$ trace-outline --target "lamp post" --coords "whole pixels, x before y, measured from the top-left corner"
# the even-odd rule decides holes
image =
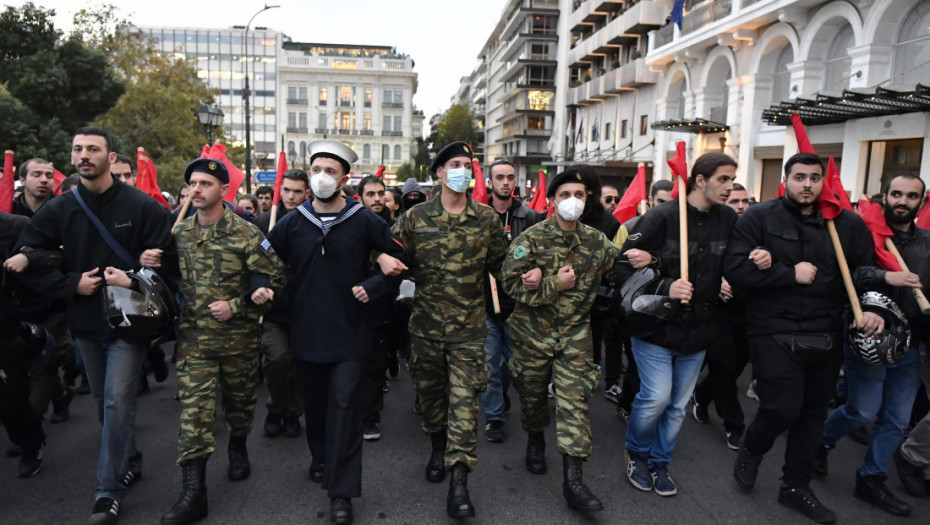
[[[206,130],[208,139],[208,144],[212,145],[214,138],[214,130],[221,125],[224,119],[224,113],[215,104],[211,106],[204,103],[202,103],[196,112],[199,122],[203,125]]]
[[[245,104],[245,137],[246,141],[245,150],[245,170],[246,192],[251,194],[251,157],[250,114],[250,94],[248,64],[249,63],[248,42],[248,33],[252,22],[258,15],[267,10],[280,7],[279,5],[270,5],[266,4],[263,8],[254,14],[249,21],[245,28],[243,40],[244,48],[244,87],[242,96]]]

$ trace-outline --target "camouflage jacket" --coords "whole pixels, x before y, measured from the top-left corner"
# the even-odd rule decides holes
[[[202,231],[195,215],[184,220],[172,229],[178,248],[180,272],[180,289],[184,305],[181,315],[180,343],[222,347],[229,346],[230,338],[256,336],[260,332],[258,317],[270,308],[273,303],[257,306],[251,302],[251,293],[261,286],[272,288],[277,296],[286,284],[283,263],[255,226],[236,216],[230,209],[226,208],[220,220],[208,230]],[[220,322],[211,315],[209,305],[218,300],[228,300],[233,316],[229,321]]]
[[[484,285],[489,272],[498,278],[507,247],[506,235],[496,212],[490,207],[468,199],[465,210],[460,215],[453,215],[444,210],[439,197],[409,209],[393,226],[393,231],[406,248],[416,286],[409,328],[411,334],[430,339],[451,342],[465,342],[486,338]]]
[[[503,288],[517,303],[509,322],[514,338],[519,338],[523,343],[542,349],[553,350],[556,344],[575,339],[590,346],[590,311],[595,299],[602,274],[612,268],[620,251],[597,229],[579,223],[577,231],[567,232],[560,229],[554,215],[527,230],[512,243],[503,266]],[[527,290],[522,283],[522,274],[539,267],[543,276],[537,290]],[[565,291],[556,273],[564,265],[572,266],[575,274],[575,286]]]

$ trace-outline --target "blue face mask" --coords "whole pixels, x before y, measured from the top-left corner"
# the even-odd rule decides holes
[[[465,168],[461,167],[447,170],[446,186],[452,191],[458,193],[464,193],[469,188],[471,180],[471,172]]]

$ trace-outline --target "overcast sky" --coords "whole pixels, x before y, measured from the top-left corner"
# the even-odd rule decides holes
[[[396,47],[398,52],[409,54],[414,61],[419,85],[413,101],[428,117],[448,107],[450,97],[456,92],[460,78],[469,74],[477,63],[477,55],[499,19],[506,0],[469,0],[458,2],[443,0],[345,0],[341,1],[299,0],[271,0],[270,4],[281,4],[280,8],[268,10],[255,18],[253,25],[281,31],[296,41],[348,44],[386,45]],[[146,2],[123,0],[103,1],[118,7],[121,14],[140,26],[172,26],[220,28],[246,24],[253,15],[266,4],[262,1],[222,0],[158,0]],[[78,10],[99,3],[74,0],[34,0],[35,5],[57,10],[56,28],[70,30],[72,15]],[[20,5],[25,2],[7,2],[3,5]]]

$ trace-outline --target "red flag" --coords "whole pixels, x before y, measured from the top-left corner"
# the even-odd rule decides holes
[[[383,178],[383,175],[385,171],[385,166],[381,165],[377,170],[375,174],[375,176],[379,178]]]
[[[546,208],[547,204],[547,200],[546,196],[547,190],[546,175],[544,171],[540,169],[538,177],[538,183],[536,192],[533,198],[528,205],[531,208],[540,213],[542,213]]]
[[[779,185],[777,190],[776,197],[780,197],[785,195],[787,193],[786,192],[783,180]]]
[[[0,179],[0,211],[7,213],[12,213],[13,209],[14,182],[14,168],[13,164],[14,152],[11,150],[6,150],[4,154],[4,158],[3,175]]]
[[[883,206],[871,203],[867,200],[860,199],[858,212],[862,217],[871,234],[873,240],[876,263],[883,268],[890,271],[903,271],[896,257],[886,249],[885,239],[893,236],[893,232],[888,225],[883,213]]]
[[[688,182],[686,156],[686,146],[684,141],[679,141],[676,146],[676,154],[670,159],[667,162],[671,169],[674,181],[675,177],[680,177],[684,180],[685,186],[687,189]],[[676,182],[671,193],[671,198],[674,199],[678,198],[678,185]]]
[[[60,195],[61,191],[61,184],[68,178],[56,169],[53,168],[54,172],[53,181],[54,187],[53,191],[56,195]]]
[[[216,143],[208,150],[208,155],[202,158],[212,158],[221,161],[226,167],[229,173],[229,188],[224,197],[224,201],[235,203],[237,198],[238,191],[245,178],[244,173],[229,160],[226,155],[227,148],[224,144]]]
[[[799,150],[802,153],[816,153],[809,139],[806,131],[801,120],[800,115],[796,113],[792,113],[791,117],[792,125],[794,129]]]
[[[916,219],[916,223],[917,227],[925,229],[930,229],[930,206],[927,204],[930,203],[930,190],[928,190],[925,197],[925,201],[923,206],[917,215]]]
[[[212,147],[208,145],[204,145],[202,149],[201,158],[210,158],[210,153],[212,149]]]
[[[277,206],[279,204],[281,196],[281,189],[283,184],[284,174],[288,169],[285,153],[280,151],[276,172],[273,199],[273,206]]]
[[[136,187],[141,190],[166,207],[170,210],[172,209],[170,205],[162,194],[157,182],[157,171],[154,162],[145,153],[143,148],[139,147],[137,153],[137,170]]]
[[[475,185],[472,194],[472,200],[485,204],[489,204],[489,197],[483,172],[480,166],[480,162],[476,159],[472,159],[473,171],[475,178]]]
[[[829,158],[828,162],[826,178],[830,178],[830,186],[836,194],[842,207],[851,211],[855,211],[848,196],[842,184],[840,176],[840,172],[834,160],[832,154]]]
[[[613,213],[619,222],[623,223],[637,215],[637,208],[639,204],[647,198],[645,180],[645,166],[640,164],[637,173],[628,189],[625,192],[622,198]]]
[[[843,209],[843,205],[839,196],[831,186],[831,177],[824,177],[822,191],[818,201],[822,215],[826,219],[833,219],[841,214]]]

